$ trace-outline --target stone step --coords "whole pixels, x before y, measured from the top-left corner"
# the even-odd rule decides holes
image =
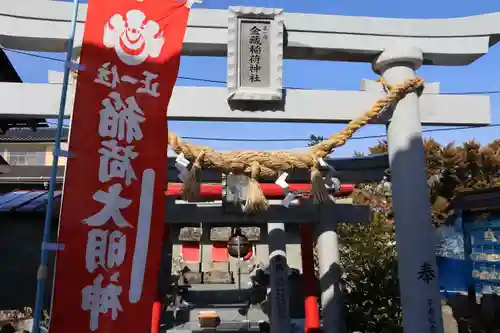
[[[212,308],[216,305],[222,307],[230,308],[237,304],[241,304],[248,300],[250,291],[247,286],[243,285],[244,289],[238,290],[237,285],[215,284],[197,284],[188,289],[187,293],[185,295],[185,300],[192,304],[197,308]],[[300,279],[290,281],[290,292],[289,296],[290,314],[292,318],[303,318],[304,314],[304,297],[301,288]]]
[[[268,319],[267,315],[257,306],[253,306],[249,308],[247,313],[241,312],[239,310],[243,304],[234,304],[230,307],[226,306],[222,308],[220,305],[216,307],[208,306],[210,307],[200,307],[193,309],[183,308],[179,309],[176,313],[176,323],[187,322],[198,322],[198,317],[200,312],[205,311],[216,311],[218,317],[220,318],[221,322],[242,322],[249,321],[254,322],[263,321],[267,321]]]
[[[214,284],[201,284],[197,285],[192,285],[192,287],[188,289],[184,295],[184,299],[189,302],[194,304],[198,307],[204,307],[205,305],[218,304],[226,304],[243,303],[248,299],[250,291],[247,289],[238,289],[236,285]]]
[[[234,320],[232,321],[222,321],[219,326],[215,329],[204,328],[200,328],[198,322],[193,321],[187,322],[183,324],[169,329],[164,332],[168,333],[197,333],[208,332],[212,333],[221,332],[227,333],[238,332],[259,332],[258,322],[254,321],[244,321]]]

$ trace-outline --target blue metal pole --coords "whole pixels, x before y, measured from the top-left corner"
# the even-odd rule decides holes
[[[78,11],[79,0],[73,0],[73,9],[71,25],[71,30],[67,44],[66,59],[65,63],[63,83],[57,121],[57,125],[55,142],[49,187],[43,238],[41,252],[41,257],[40,264],[37,275],[37,289],[35,302],[32,333],[40,333],[40,324],[43,305],[45,284],[47,272],[48,251],[45,245],[50,241],[53,204],[53,198],[55,190],[56,181],[59,157],[61,152],[60,148],[65,109],[72,61],[74,41]]]

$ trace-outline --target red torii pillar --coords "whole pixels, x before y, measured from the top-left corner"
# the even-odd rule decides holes
[[[302,263],[302,269],[303,287],[305,307],[305,318],[304,333],[311,333],[322,332],[320,324],[320,317],[318,305],[317,289],[317,283],[314,271],[314,263],[313,234],[311,224],[302,224],[300,227],[301,255]]]

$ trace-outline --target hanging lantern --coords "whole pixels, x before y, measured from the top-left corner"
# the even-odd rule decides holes
[[[250,242],[246,236],[242,234],[241,229],[237,228],[229,239],[227,243],[228,249],[228,253],[231,257],[236,258],[245,258],[251,251],[252,246]]]

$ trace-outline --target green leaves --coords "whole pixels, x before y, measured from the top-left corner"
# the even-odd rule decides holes
[[[359,331],[368,333],[385,332],[402,332],[402,315],[399,300],[399,292],[397,276],[397,264],[394,237],[394,226],[387,223],[387,215],[383,213],[377,213],[371,225],[365,226],[349,224],[342,224],[339,228],[339,234],[341,245],[341,263],[344,273],[343,277],[346,284],[345,301],[347,310],[346,321],[349,331]]]
[[[360,184],[352,197],[355,203],[370,205],[374,212],[372,225],[367,226],[348,224],[341,224],[339,228],[341,259],[345,289],[346,321],[349,332],[358,331],[365,333],[402,333],[402,313],[400,303],[397,270],[397,256],[395,244],[395,233],[392,217],[392,198],[381,192],[377,184]],[[424,141],[425,163],[428,174],[429,196],[433,221],[437,225],[444,223],[453,212],[450,205],[458,190],[481,188],[500,185],[500,140],[496,140],[483,147],[475,141],[464,142],[460,147],[452,143],[444,146],[431,139]],[[381,141],[376,145],[368,149],[368,154],[388,153],[387,141]],[[322,137],[311,135],[311,145],[321,141]],[[363,155],[357,151],[356,156]]]

